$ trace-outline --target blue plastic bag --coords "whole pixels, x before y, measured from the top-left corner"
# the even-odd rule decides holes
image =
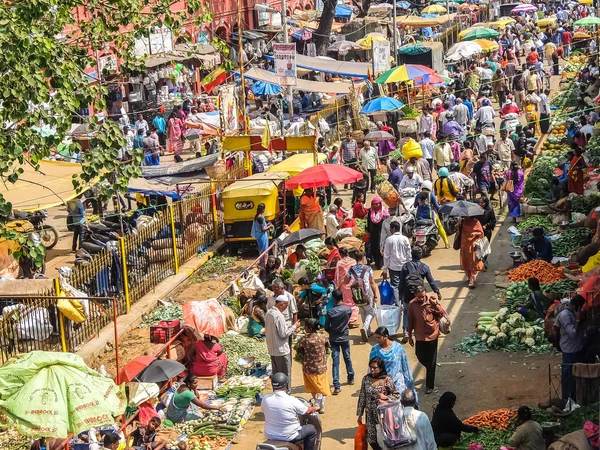
[[[387,280],[383,280],[379,286],[379,290],[381,302],[382,305],[395,305],[395,299],[393,289],[389,282]]]

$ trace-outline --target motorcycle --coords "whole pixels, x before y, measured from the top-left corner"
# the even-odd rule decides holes
[[[417,220],[413,233],[413,245],[421,248],[423,257],[429,256],[434,248],[437,246],[439,240],[438,229],[434,220],[426,219]]]
[[[281,441],[268,440],[257,445],[256,450],[303,450],[304,447],[302,442],[296,443]],[[314,426],[317,432],[317,438],[315,444],[315,450],[321,450],[322,436],[322,424],[317,412],[312,414],[298,416],[301,425],[306,425],[310,424]],[[313,405],[311,402],[301,397],[295,397],[298,399],[309,407]]]
[[[48,216],[47,212],[43,210],[32,212],[17,212],[14,217],[19,220],[26,220],[31,223],[39,237],[42,245],[47,249],[52,249],[58,242],[59,238],[57,230],[53,226],[45,225],[45,221]]]
[[[500,127],[502,130],[502,128],[506,129],[509,135],[515,131],[518,125],[519,126],[520,125],[519,114],[515,113],[509,113],[505,115],[504,116]]]

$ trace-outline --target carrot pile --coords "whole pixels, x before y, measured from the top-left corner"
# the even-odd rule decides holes
[[[565,278],[565,276],[562,271],[546,261],[540,260],[533,260],[513,269],[508,274],[508,280],[515,282],[525,281],[531,278],[537,278],[542,283],[550,283],[558,281]]]
[[[464,423],[471,426],[475,426],[479,428],[490,429],[492,430],[503,431],[507,429],[510,423],[517,413],[515,410],[511,410],[506,408],[501,409],[482,411],[464,420]]]

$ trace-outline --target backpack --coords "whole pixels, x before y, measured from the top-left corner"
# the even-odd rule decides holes
[[[353,300],[356,306],[361,307],[367,306],[370,302],[370,297],[369,295],[363,279],[365,269],[364,264],[360,275],[356,272],[355,267],[357,266],[353,266],[350,271],[354,280],[350,287],[351,289]]]
[[[420,270],[424,263],[419,262],[416,269],[412,263],[407,264],[408,275],[406,277],[405,284],[406,288],[406,292],[410,294],[410,299],[403,299],[407,303],[414,298],[417,287],[424,287],[424,282],[423,278],[419,274]]]

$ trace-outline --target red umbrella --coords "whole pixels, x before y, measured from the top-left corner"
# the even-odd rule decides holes
[[[119,382],[128,382],[133,380],[154,361],[157,357],[150,355],[142,355],[138,356],[128,363],[120,370],[119,375]]]
[[[327,186],[331,183],[335,185],[347,184],[355,182],[363,178],[363,174],[353,169],[341,165],[331,164],[320,164],[306,169],[285,182],[286,189],[309,188]]]

